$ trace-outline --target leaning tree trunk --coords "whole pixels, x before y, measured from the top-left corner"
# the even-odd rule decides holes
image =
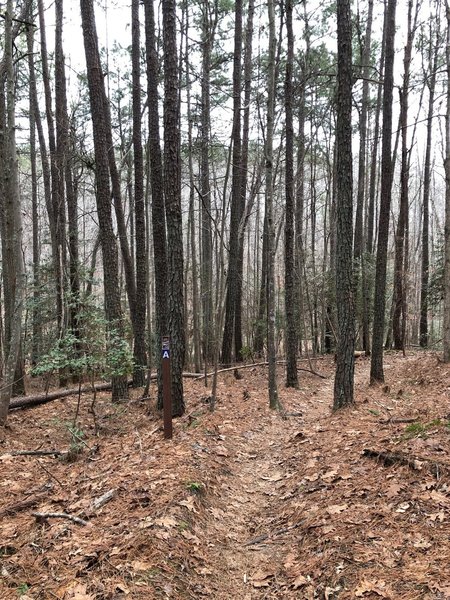
[[[81,13],[87,71],[89,94],[93,129],[95,161],[96,165],[96,197],[102,252],[104,280],[105,310],[108,327],[108,331],[110,350],[116,353],[120,353],[124,341],[123,334],[123,323],[120,296],[117,246],[113,226],[111,211],[110,175],[109,170],[107,134],[106,128],[104,98],[105,94],[103,76],[99,53],[94,11],[93,0],[80,0]],[[125,374],[112,374],[112,401],[118,401],[128,397],[127,378]]]

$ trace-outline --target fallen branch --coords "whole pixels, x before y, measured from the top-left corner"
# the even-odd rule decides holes
[[[16,456],[52,456],[57,457],[65,455],[67,453],[62,451],[54,450],[28,450],[24,451],[12,451],[7,455]]]
[[[368,449],[364,449],[363,456],[374,459],[380,462],[385,466],[389,467],[395,464],[400,464],[408,467],[414,470],[420,470],[420,465],[418,460],[410,457],[399,452],[385,452]]]
[[[368,449],[364,449],[363,456],[377,460],[387,467],[396,464],[400,464],[408,467],[413,470],[418,471],[422,470],[424,464],[429,471],[438,478],[445,474],[450,474],[450,465],[424,458],[411,457],[400,452],[384,452]]]
[[[238,370],[252,368],[262,366],[268,366],[269,362],[259,362],[261,363],[244,364],[237,364],[231,367],[220,369],[216,372],[219,373],[228,372]],[[327,376],[326,376],[311,369],[297,367],[298,370],[311,373],[312,374],[323,379],[327,379]],[[195,374],[195,379],[200,380],[205,378],[205,374],[200,374],[202,375]],[[286,360],[280,360],[275,364],[286,364]],[[206,377],[210,377],[214,375],[214,371],[206,374]],[[193,373],[188,375],[194,375]]]
[[[404,424],[413,423],[417,421],[417,418],[390,418],[388,419],[379,421],[380,424]]]
[[[115,489],[111,489],[105,493],[101,496],[93,500],[92,505],[93,510],[97,510],[103,506],[112,499],[113,499],[116,494],[117,490]]]
[[[62,518],[70,520],[77,524],[84,526],[88,526],[88,522],[78,517],[65,513],[42,513],[36,512],[31,514],[36,518],[38,522],[44,521],[50,518]]]
[[[27,500],[16,503],[6,507],[0,513],[0,518],[7,516],[11,516],[17,513],[30,508],[34,508],[42,498],[33,498]]]

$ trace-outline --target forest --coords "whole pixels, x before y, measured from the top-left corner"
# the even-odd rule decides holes
[[[445,535],[449,502],[450,368],[450,7],[447,0],[325,0],[234,0],[129,0],[5,0],[0,10],[0,483],[6,492],[1,502],[0,589],[1,598],[97,600],[123,598],[339,598],[450,599],[449,545]],[[174,419],[171,443],[161,425],[164,405]]]

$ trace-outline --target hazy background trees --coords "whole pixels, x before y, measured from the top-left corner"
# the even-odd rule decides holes
[[[2,162],[9,166],[17,154],[17,187],[25,227],[21,253],[26,265],[25,307],[12,379],[15,393],[23,393],[24,371],[57,376],[60,383],[91,375],[117,378],[116,398],[125,397],[127,375],[140,387],[152,365],[159,371],[161,336],[172,336],[173,384],[176,414],[183,412],[182,369],[209,371],[219,359],[227,365],[270,356],[273,401],[276,359],[287,359],[286,384],[300,387],[296,359],[335,351],[338,339],[352,356],[352,316],[341,311],[355,301],[355,347],[372,353],[372,381],[383,380],[382,348],[440,347],[444,338],[444,255],[446,124],[446,5],[441,1],[389,0],[386,6],[370,1],[349,5],[352,49],[351,106],[353,173],[339,152],[340,97],[338,93],[337,24],[344,5],[277,0],[262,7],[252,0],[164,3],[164,11],[150,0],[124,8],[109,0],[101,9],[90,0],[80,0],[80,8],[59,1],[11,2],[12,31],[3,19]],[[2,200],[2,371],[7,388],[13,313],[11,277],[20,281],[20,261],[12,264],[12,214]],[[343,279],[343,243],[354,268],[351,291]],[[342,208],[343,178],[352,175],[356,185]],[[94,329],[106,360],[91,360]],[[17,153],[7,133],[12,117],[16,120]],[[5,175],[1,183],[3,200],[10,184]],[[343,222],[353,223],[350,243]],[[7,71],[9,46],[14,69]],[[351,329],[342,333],[343,318]],[[86,62],[78,50],[86,48]]]

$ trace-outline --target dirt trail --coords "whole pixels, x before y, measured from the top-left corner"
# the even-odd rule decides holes
[[[97,408],[99,435],[95,435],[89,397],[83,400],[75,439],[69,434],[78,399],[70,398],[11,415],[10,428],[0,454],[0,504],[2,544],[0,548],[0,599],[11,600],[20,596],[29,600],[202,600],[337,600],[377,600],[442,600],[450,597],[448,517],[450,506],[450,367],[441,364],[433,354],[413,356],[386,355],[386,386],[368,387],[369,360],[358,359],[356,371],[356,406],[333,414],[330,409],[333,391],[333,361],[317,361],[315,368],[329,377],[324,380],[302,371],[300,390],[285,389],[280,367],[279,394],[288,416],[285,420],[268,408],[266,371],[261,367],[242,371],[243,379],[235,380],[232,374],[221,374],[216,411],[210,414],[205,389],[199,381],[186,382],[187,415],[175,421],[173,441],[163,440],[160,415],[141,402],[112,406],[108,394],[98,396]],[[15,452],[38,448],[42,450],[75,450],[74,463],[47,457],[19,456]],[[63,518],[37,522],[32,512],[65,513],[88,521],[86,528]],[[371,458],[381,451],[409,459],[387,464]],[[113,490],[109,503],[96,510],[94,500]]]
[[[210,541],[208,545],[208,561],[211,574],[203,590],[205,594],[211,593],[218,600],[265,598],[287,598],[288,594],[283,581],[277,582],[284,557],[289,553],[289,541],[285,540],[287,534],[295,528],[295,524],[287,523],[282,514],[280,500],[286,490],[286,484],[293,475],[291,465],[285,461],[283,455],[286,447],[302,439],[302,430],[306,424],[329,412],[332,385],[328,379],[313,381],[307,379],[316,400],[316,409],[311,411],[310,396],[303,390],[281,390],[284,408],[288,416],[284,418],[279,414],[268,409],[264,391],[246,403],[233,403],[231,411],[229,404],[218,411],[223,415],[223,425],[217,425],[228,455],[225,468],[226,474],[220,482],[216,491],[221,508],[210,509],[216,520],[209,522],[204,534]],[[300,463],[305,461],[306,449],[297,455]],[[233,383],[234,388],[246,387]]]

